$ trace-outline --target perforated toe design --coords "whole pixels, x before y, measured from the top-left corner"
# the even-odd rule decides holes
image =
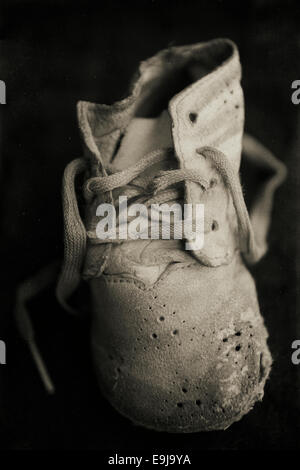
[[[262,398],[264,385],[270,369],[271,359],[266,343],[267,334],[257,306],[254,284],[250,275],[238,258],[229,265],[213,269],[198,265],[172,267],[164,278],[150,289],[131,279],[122,279],[110,276],[92,280],[92,287],[95,299],[99,298],[99,305],[95,304],[94,341],[94,356],[101,388],[115,407],[134,422],[153,429],[172,432],[194,432],[204,430],[223,429],[240,418],[251,409],[256,401]]]

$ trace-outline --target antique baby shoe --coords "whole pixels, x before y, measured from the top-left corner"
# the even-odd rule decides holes
[[[271,213],[273,192],[284,178],[285,167],[251,137],[244,137],[245,156],[253,163],[270,170],[271,176],[258,190],[250,217],[245,204],[239,178],[244,122],[243,94],[240,84],[241,71],[238,52],[235,45],[225,38],[204,43],[167,49],[141,64],[139,76],[129,97],[110,106],[85,102],[78,102],[78,117],[84,144],[84,157],[71,162],[65,170],[63,189],[65,232],[65,258],[57,290],[58,300],[70,310],[69,299],[82,278],[88,281],[92,298],[92,347],[97,376],[103,393],[116,409],[135,423],[158,431],[177,432],[192,432],[225,429],[244,415],[263,397],[264,386],[269,374],[272,360],[267,344],[267,332],[259,309],[254,281],[245,264],[257,262],[267,249],[266,238]],[[113,204],[118,209],[119,196],[127,196],[129,205],[137,201],[149,207],[153,203],[204,204],[204,242],[202,247],[195,247],[192,240],[163,239],[112,240],[97,236],[100,204]],[[75,191],[75,180],[83,183],[82,190]],[[78,195],[84,202],[80,213],[77,204]],[[185,241],[190,242],[193,249],[187,251]]]

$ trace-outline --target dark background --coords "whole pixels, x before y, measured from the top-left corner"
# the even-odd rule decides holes
[[[261,0],[249,1],[120,1],[11,1],[2,2],[0,56],[0,78],[7,84],[7,104],[1,107],[1,221],[0,338],[7,342],[7,365],[0,367],[1,391],[0,400],[0,449],[95,449],[113,452],[123,449],[187,451],[209,449],[300,449],[299,387],[300,368],[291,363],[291,342],[300,338],[298,298],[299,236],[299,198],[300,112],[291,101],[291,82],[300,78],[300,5],[298,1]],[[82,154],[74,107],[79,99],[110,103],[125,96],[128,84],[139,62],[165,47],[209,40],[216,37],[229,37],[237,43],[241,57],[246,105],[246,129],[265,143],[289,167],[289,179],[277,193],[270,237],[270,252],[254,269],[263,314],[270,333],[269,343],[275,362],[263,402],[256,405],[253,411],[226,431],[188,435],[171,435],[151,432],[136,427],[116,413],[101,396],[94,377],[89,350],[89,318],[71,318],[56,304],[52,286],[30,303],[39,344],[57,388],[57,394],[51,398],[46,395],[26,347],[16,332],[12,316],[16,286],[44,265],[62,255],[62,223],[60,191],[62,173],[66,163]]]

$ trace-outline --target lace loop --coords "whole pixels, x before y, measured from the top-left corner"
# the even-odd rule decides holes
[[[63,203],[64,225],[64,259],[62,269],[56,290],[56,295],[58,300],[65,309],[71,313],[74,313],[74,309],[72,309],[66,301],[79,285],[81,278],[81,270],[86,248],[86,231],[79,212],[75,188],[75,179],[77,175],[85,171],[87,167],[87,162],[82,158],[74,160],[68,164],[65,170],[63,180],[63,191],[62,195]]]
[[[240,247],[241,252],[250,255],[254,262],[258,259],[258,255],[254,240],[254,236],[247,208],[244,199],[240,182],[238,175],[235,171],[230,162],[222,152],[212,147],[205,146],[196,150],[198,154],[202,154],[211,160],[223,179],[226,188],[228,186],[238,219],[238,223]]]
[[[202,176],[200,170],[178,169],[159,171],[154,180],[140,174],[158,162],[167,161],[169,154],[175,150],[173,148],[155,150],[141,159],[138,163],[122,171],[116,172],[106,176],[98,176],[88,179],[84,185],[84,194],[88,203],[96,196],[120,187],[124,188],[122,194],[132,198],[139,198],[135,202],[142,202],[148,207],[154,203],[170,202],[179,198],[181,194],[180,188],[176,188],[177,183],[185,181],[191,181],[198,184],[205,191],[217,184],[217,179],[207,182]],[[259,219],[261,226],[257,232],[259,236],[256,241],[253,229],[243,195],[239,177],[232,166],[228,158],[220,151],[215,148],[206,146],[196,149],[198,153],[211,160],[224,182],[225,187],[229,189],[237,216],[239,233],[240,249],[248,262],[253,263],[259,260],[266,250],[266,237],[270,219],[271,203],[273,193],[284,177],[284,167],[260,144],[256,143],[255,139],[250,138],[250,146],[248,139],[247,145],[251,158],[257,159],[254,154],[258,153],[264,162],[275,170],[275,174],[267,184],[263,200],[257,206],[252,218],[257,218],[262,207],[266,209],[265,214]],[[81,270],[85,252],[87,234],[79,213],[76,196],[74,182],[76,175],[86,169],[86,162],[82,159],[76,159],[66,167],[63,183],[63,202],[65,229],[65,255],[61,274],[57,287],[57,297],[61,304],[69,311],[74,311],[67,305],[66,300],[76,288],[80,282]],[[102,242],[110,243],[109,239]],[[113,165],[109,170],[113,171]],[[99,239],[97,243],[102,243]]]

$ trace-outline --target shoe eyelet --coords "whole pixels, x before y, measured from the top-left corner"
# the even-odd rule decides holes
[[[194,112],[190,112],[189,114],[189,118],[190,122],[194,124],[197,120],[198,114]]]
[[[219,229],[219,225],[217,221],[215,219],[212,223],[211,228],[212,231],[217,231]]]

